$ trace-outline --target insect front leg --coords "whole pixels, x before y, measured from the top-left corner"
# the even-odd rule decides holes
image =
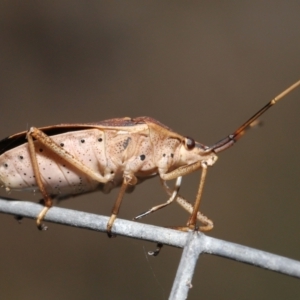
[[[202,169],[199,187],[196,197],[196,198],[192,213],[187,223],[187,227],[191,229],[195,229],[196,227],[197,213],[199,212],[200,202],[203,191],[205,181],[207,173],[207,167],[206,163],[203,163],[202,165]]]
[[[182,228],[182,230],[191,229],[195,229],[196,227],[196,223],[197,217],[199,210],[201,197],[203,192],[203,189],[207,172],[207,167],[208,165],[206,161],[199,161],[191,165],[183,166],[170,172],[165,174],[161,174],[161,178],[164,180],[170,180],[176,178],[177,176],[181,176],[189,174],[201,168],[202,168],[202,170],[200,182],[199,187],[196,198],[190,218],[188,219],[187,226],[186,228]]]
[[[205,226],[201,226],[198,228],[202,231],[208,231],[212,230],[214,226],[212,220],[211,220],[204,215],[199,211],[197,213],[197,220],[201,222]],[[192,214],[193,210],[193,205],[190,203],[179,194],[178,194],[176,198],[176,202],[184,209],[189,213]],[[166,181],[162,180],[161,181],[163,186],[168,195],[170,196],[173,194],[173,190],[168,186]]]

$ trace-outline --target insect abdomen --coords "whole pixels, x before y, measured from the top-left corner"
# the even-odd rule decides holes
[[[147,178],[148,173],[152,173],[156,170],[152,160],[152,149],[150,143],[149,137],[112,130],[89,129],[72,132],[68,132],[50,137],[54,142],[66,150],[90,169],[95,172],[99,173],[103,176],[108,175],[111,179],[109,183],[110,189],[115,186],[119,185],[122,180],[123,173],[126,168],[133,169],[133,173],[137,172],[144,173]],[[91,191],[97,188],[99,182],[91,179],[85,174],[68,163],[39,142],[35,140],[34,144],[40,173],[46,189],[51,195],[66,194],[76,194]],[[36,190],[37,186],[28,149],[28,144],[26,143],[17,147],[7,151],[0,156],[0,182],[6,187],[10,189],[23,190]]]
[[[39,169],[43,181],[48,192],[54,195],[62,193],[68,193],[75,194],[84,192],[95,189],[98,183],[90,179],[79,170],[73,167],[37,141],[34,141]],[[90,129],[82,131],[65,133],[51,137],[54,141],[73,155],[91,169],[98,172],[102,172],[101,167],[106,165],[105,153],[101,152],[102,146],[96,145],[103,143],[103,132],[96,129]],[[30,157],[28,150],[28,144],[26,143],[4,153],[0,157],[0,181],[7,187],[11,189],[35,189],[37,188]],[[100,161],[97,160],[101,157]]]

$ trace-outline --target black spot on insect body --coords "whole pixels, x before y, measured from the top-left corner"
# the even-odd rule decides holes
[[[43,152],[43,149],[41,148],[40,147],[39,152]]]
[[[140,158],[142,161],[145,160],[146,156],[143,154],[139,156],[141,157]]]
[[[102,138],[98,138],[98,141],[101,142],[104,140]]]
[[[63,147],[64,147],[64,143],[60,143],[60,146]]]
[[[167,155],[164,153],[163,156],[164,157]]]
[[[82,138],[80,142],[82,143],[85,143],[85,140],[83,139]]]
[[[51,177],[48,177],[49,180],[51,180]]]
[[[26,176],[28,174],[25,173],[22,175]]]
[[[123,148],[124,150],[128,147],[129,143],[131,140],[131,139],[129,136],[123,143]]]
[[[171,152],[171,158],[175,157],[174,156],[173,152],[172,154]]]
[[[24,158],[21,154],[19,157],[20,160],[23,160]]]
[[[8,164],[6,162],[4,165],[5,168],[8,168]]]

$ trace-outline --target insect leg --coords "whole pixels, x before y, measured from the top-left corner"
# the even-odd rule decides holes
[[[204,215],[199,211],[197,213],[197,219],[205,226],[201,226],[198,228],[202,231],[207,231],[212,230],[214,226],[212,221]],[[188,212],[191,214],[192,214],[193,209],[193,205],[190,203],[180,195],[178,194],[176,198],[177,203]],[[162,180],[161,181],[163,186],[169,196],[171,196],[173,192],[171,188],[167,185],[166,181]]]
[[[179,177],[182,176],[190,174],[199,169],[202,167],[203,163],[202,161],[198,161],[198,162],[188,165],[180,167],[168,173],[162,174],[160,174],[161,179],[164,180],[171,180]]]
[[[37,225],[39,229],[46,229],[45,225],[42,224],[42,221],[48,211],[52,205],[52,200],[47,192],[42,180],[38,165],[34,143],[33,138],[34,138],[54,153],[79,170],[91,178],[99,182],[104,183],[108,182],[111,178],[108,176],[104,177],[100,174],[92,170],[86,166],[80,161],[71,154],[56,143],[50,137],[45,134],[40,130],[32,126],[27,134],[28,144],[30,156],[32,163],[33,169],[37,184],[41,193],[43,197],[45,206],[37,217]]]
[[[157,256],[160,252],[163,246],[163,244],[161,243],[157,243],[157,247],[154,251],[150,251],[149,250],[148,255],[153,256]]]
[[[37,217],[37,221],[36,221],[38,229],[42,230],[46,230],[47,228],[43,223],[42,225],[42,221],[47,212],[50,208],[52,205],[52,200],[51,198],[47,192],[41,178],[41,177],[36,156],[36,154],[33,139],[29,131],[27,135],[27,136],[29,151],[30,156],[34,173],[37,184],[42,195],[44,200],[44,204],[45,206],[42,211],[41,211]]]
[[[202,169],[199,187],[196,197],[196,198],[192,213],[189,219],[188,218],[187,227],[189,227],[191,229],[195,229],[196,226],[197,214],[199,210],[201,197],[202,196],[205,180],[207,173],[207,166],[205,162],[202,165]]]
[[[137,178],[133,175],[124,175],[124,177],[123,182],[116,201],[113,207],[111,216],[107,224],[107,233],[108,237],[112,237],[113,236],[111,232],[112,227],[115,220],[116,219],[119,212],[122,200],[128,185],[135,185],[137,182]]]
[[[110,178],[106,176],[104,177],[100,174],[92,170],[85,165],[71,154],[59,145],[53,141],[53,139],[47,135],[37,128],[33,127],[31,127],[28,134],[29,135],[33,137],[46,147],[70,164],[76,168],[90,177],[90,178],[103,183],[107,182],[112,178]]]
[[[163,181],[164,180],[170,180],[176,178],[177,176],[181,176],[189,174],[201,168],[202,168],[200,183],[195,202],[191,215],[187,223],[187,228],[182,228],[182,230],[185,230],[189,228],[195,228],[196,226],[197,215],[199,211],[199,209],[201,197],[203,190],[205,179],[207,173],[207,169],[208,165],[206,161],[199,161],[191,165],[183,166],[168,173],[160,175]],[[202,230],[208,230],[212,229],[211,225],[208,225],[208,227],[200,228]],[[213,223],[208,219],[207,218],[207,222],[204,221],[204,223]]]
[[[153,207],[145,212],[135,217],[133,220],[136,220],[141,218],[164,207],[172,203],[176,198],[178,194],[178,192],[180,188],[182,180],[182,178],[181,176],[177,178],[176,181],[174,190],[169,194],[170,198],[164,203]]]

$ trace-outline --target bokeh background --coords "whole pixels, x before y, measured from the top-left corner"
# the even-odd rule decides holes
[[[205,144],[210,145],[233,131],[273,97],[300,78],[300,1],[294,1],[80,1],[0,1],[0,138],[27,129],[31,126],[98,121],[114,117],[150,115],[184,135],[188,135]],[[182,251],[165,246],[158,258],[147,257],[146,252],[155,248],[154,244],[122,238],[108,239],[105,234],[51,224],[48,232],[38,232],[32,220],[24,219],[20,226],[12,216],[2,214],[0,218],[0,297],[4,299],[167,299],[169,294]],[[300,90],[296,90],[262,117],[263,126],[251,131],[232,148],[222,153],[216,165],[209,170],[201,210],[215,222],[215,228],[209,235],[300,260],[300,193],[299,189],[300,161],[299,157],[300,125]],[[294,299],[300,296],[300,284],[296,279],[209,255],[203,255],[199,260],[189,299]],[[166,196],[155,178],[137,187],[134,193],[127,195],[122,206],[120,217],[128,219],[165,200]],[[60,206],[109,216],[117,190],[108,195],[97,193],[63,202]],[[175,204],[141,220],[156,225],[183,225],[189,216]],[[190,202],[194,199],[199,179],[199,173],[184,177],[182,193]],[[24,193],[13,193],[9,196],[38,201],[39,197]]]

